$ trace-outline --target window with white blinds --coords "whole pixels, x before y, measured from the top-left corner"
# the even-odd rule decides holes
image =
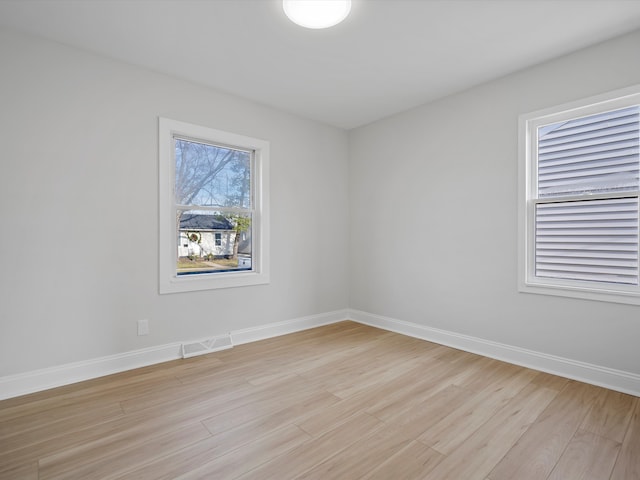
[[[541,203],[536,205],[535,274],[540,277],[638,285],[638,197],[599,200]]]
[[[537,144],[538,150],[537,161],[538,193],[539,197],[588,194],[638,190],[639,107],[635,106],[544,126],[538,129]]]
[[[640,89],[635,87],[619,92],[623,95],[608,94],[582,103],[521,116],[520,121],[521,143],[521,195],[520,250],[520,291],[544,293],[640,304],[639,238],[640,150]]]

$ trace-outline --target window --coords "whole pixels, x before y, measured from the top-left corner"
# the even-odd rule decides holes
[[[159,250],[160,293],[170,293],[261,284],[268,283],[268,174],[269,144],[265,141],[164,118],[159,118],[159,171],[160,227]]]
[[[640,88],[633,87],[573,104],[520,116],[520,180],[519,263],[520,291],[635,304],[640,304],[640,288],[638,263],[639,249]]]

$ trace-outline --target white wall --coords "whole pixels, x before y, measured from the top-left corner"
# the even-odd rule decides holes
[[[366,312],[628,372],[640,373],[640,307],[517,293],[517,121],[520,114],[640,83],[640,32],[634,33],[486,84],[350,132],[350,173],[351,249],[350,307]]]
[[[517,293],[516,273],[517,115],[640,82],[640,64],[636,60],[640,31],[347,133],[173,78],[35,38],[0,30],[0,221],[0,377],[186,340],[350,307],[354,309],[634,373],[640,373],[640,307]],[[158,295],[157,124],[158,115],[269,140],[271,144],[272,281],[270,285],[186,294]],[[151,335],[136,337],[136,319],[149,318]],[[345,245],[334,233],[350,231],[350,245]]]
[[[0,219],[0,377],[78,361],[224,333],[235,330],[347,308],[347,245],[331,232],[347,232],[347,133],[173,78],[31,37],[0,30]],[[271,285],[162,296],[158,294],[158,197],[157,116],[189,122],[271,141]],[[150,336],[136,337],[136,320],[149,318]]]

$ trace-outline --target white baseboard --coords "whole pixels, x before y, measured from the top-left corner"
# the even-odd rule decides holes
[[[232,339],[234,345],[238,345],[248,343],[304,330],[347,320],[349,311],[345,309],[321,314],[303,317],[297,319],[267,324],[231,332]]]
[[[181,358],[181,343],[177,343],[154,347],[98,358],[7,376],[0,378],[0,400],[36,392],[125,371],[150,365]]]
[[[529,368],[607,388],[640,397],[640,375],[534,351],[447,331],[356,310],[349,310],[349,318],[357,322],[390,331],[448,346],[458,349]]]
[[[182,342],[169,344],[103,357],[42,369],[8,376],[0,377],[0,400],[19,396],[125,371],[146,366],[182,358],[181,348]],[[348,310],[341,310],[229,332],[235,345],[246,343],[342,321],[348,318]]]
[[[640,375],[529,350],[443,330],[356,310],[339,310],[230,332],[234,344],[239,345],[343,321],[348,320],[418,338],[530,368],[604,387],[640,397]],[[120,372],[181,358],[181,343],[175,343],[43,369],[4,377],[0,377],[0,400],[36,392]]]

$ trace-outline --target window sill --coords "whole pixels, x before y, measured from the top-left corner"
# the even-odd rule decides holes
[[[530,281],[520,283],[518,290],[522,293],[526,293],[555,296],[603,302],[607,302],[634,305],[640,305],[640,293],[631,291],[625,292],[610,290],[602,287],[598,288],[574,285],[551,285]]]
[[[235,272],[208,274],[193,274],[169,277],[168,280],[161,282],[159,288],[160,294],[180,293],[185,292],[220,289],[268,284],[270,280],[268,275],[255,272]]]

